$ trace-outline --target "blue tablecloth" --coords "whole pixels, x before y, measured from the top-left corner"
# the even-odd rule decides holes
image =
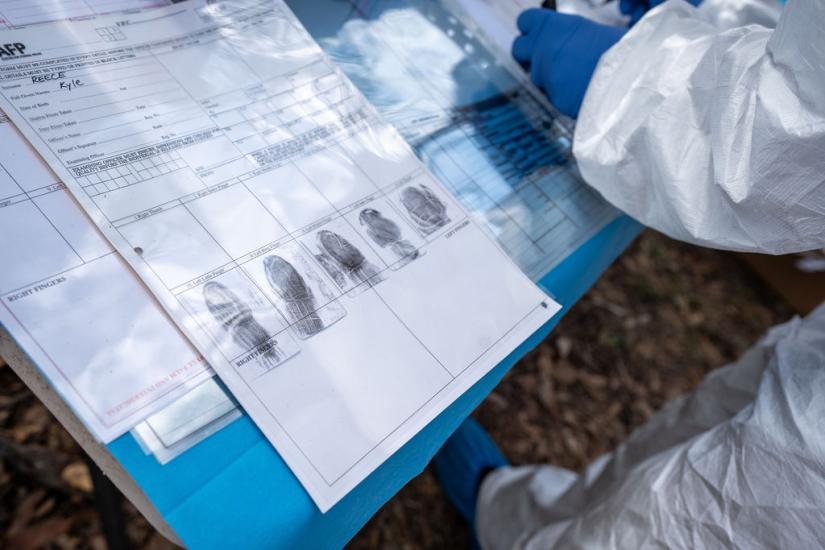
[[[640,232],[640,224],[622,215],[598,233],[542,279],[539,283],[565,306],[562,312],[528,339],[505,360],[467,392],[326,514],[321,514],[284,462],[248,417],[243,417],[165,466],[159,465],[153,457],[144,454],[130,435],[124,435],[110,444],[109,450],[134,478],[169,524],[189,548],[340,548],[357,532],[379,508],[424,468],[446,439],[493,389],[516,362],[545,338],[559,320],[594,283],[600,275]]]

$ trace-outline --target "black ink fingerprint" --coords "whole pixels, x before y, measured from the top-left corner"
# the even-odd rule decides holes
[[[268,346],[261,354],[259,358],[266,368],[274,368],[284,357],[283,352],[275,345],[267,344],[272,336],[257,321],[248,305],[233,292],[221,283],[212,281],[205,284],[203,288],[203,295],[208,309],[216,321],[221,324],[222,328],[230,334],[235,342],[246,351],[253,350],[263,346]]]
[[[418,249],[407,240],[403,239],[400,227],[393,221],[384,217],[379,211],[369,208],[361,211],[359,215],[359,221],[362,226],[366,226],[366,231],[369,237],[377,244],[383,248],[389,247],[396,255],[400,260],[410,261],[418,257],[419,253]]]
[[[449,223],[450,219],[447,214],[447,207],[427,186],[422,184],[416,187],[410,186],[402,190],[400,197],[402,203],[408,212],[413,221],[425,234],[429,234]]]
[[[303,277],[289,262],[277,255],[272,255],[264,259],[264,268],[269,285],[284,303],[286,310],[284,314],[302,336],[307,337],[315,334],[324,329],[324,324],[317,311],[317,305],[315,296]]]
[[[380,281],[380,273],[376,266],[369,261],[359,249],[342,236],[329,230],[322,230],[317,233],[318,244],[322,252],[328,255],[355,285],[365,284],[374,284]]]

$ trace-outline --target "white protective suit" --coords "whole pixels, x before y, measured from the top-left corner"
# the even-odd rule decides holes
[[[693,393],[673,401],[636,431],[616,451],[592,463],[582,475],[551,466],[533,466],[496,469],[485,478],[477,505],[476,530],[483,549],[527,548],[537,550],[553,548],[622,549],[659,548],[741,548],[802,549],[822,547],[825,530],[825,303],[804,320],[796,319],[775,328],[737,362],[710,374]]]
[[[610,201],[643,222],[681,240],[722,248],[780,253],[824,247],[825,240],[825,0],[790,0],[774,32],[760,26],[734,27],[733,3],[771,21],[764,0],[713,0],[698,11],[680,0],[671,0],[648,14],[604,56],[589,87],[577,126],[574,150],[585,179]],[[595,461],[581,475],[549,465],[499,468],[485,477],[477,503],[476,532],[484,549],[533,548],[810,548],[825,545],[825,303],[804,320],[796,319],[773,329],[740,360],[709,375],[696,390],[663,408],[616,450]],[[708,11],[725,3],[729,9]]]
[[[805,251],[825,246],[825,50],[825,0],[790,0],[775,30],[754,25],[732,28],[722,32],[702,14],[713,14],[712,5],[697,9],[682,1],[670,0],[650,12],[617,44],[602,57],[585,96],[576,127],[574,153],[584,179],[601,192],[606,199],[635,218],[675,238],[717,248],[774,253]],[[761,2],[729,1],[725,3],[750,6],[749,13],[762,16],[768,12]],[[717,22],[732,19],[731,9],[718,12]]]

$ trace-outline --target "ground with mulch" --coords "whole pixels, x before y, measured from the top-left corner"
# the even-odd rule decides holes
[[[546,341],[515,366],[475,413],[514,464],[548,462],[575,470],[618,445],[633,430],[671,399],[692,389],[706,373],[734,359],[771,325],[792,317],[792,312],[733,255],[690,247],[646,231],[562,321]],[[105,543],[91,494],[91,480],[80,449],[8,367],[0,367],[0,548],[105,549]],[[469,548],[468,531],[439,489],[429,469],[406,485],[361,531],[348,546],[352,548]],[[127,534],[133,547],[159,550],[172,547],[126,502]]]

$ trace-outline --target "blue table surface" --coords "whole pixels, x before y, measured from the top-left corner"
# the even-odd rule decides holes
[[[544,339],[560,319],[639,233],[641,225],[626,216],[619,216],[538,282],[563,305],[563,310],[546,324],[397,452],[327,513],[321,514],[283,460],[249,418],[245,416],[164,466],[143,453],[129,433],[108,444],[108,449],[133,477],[168,523],[189,548],[341,548],[368,521],[373,514],[411,479],[422,471],[447,438],[495,387],[514,364]]]

